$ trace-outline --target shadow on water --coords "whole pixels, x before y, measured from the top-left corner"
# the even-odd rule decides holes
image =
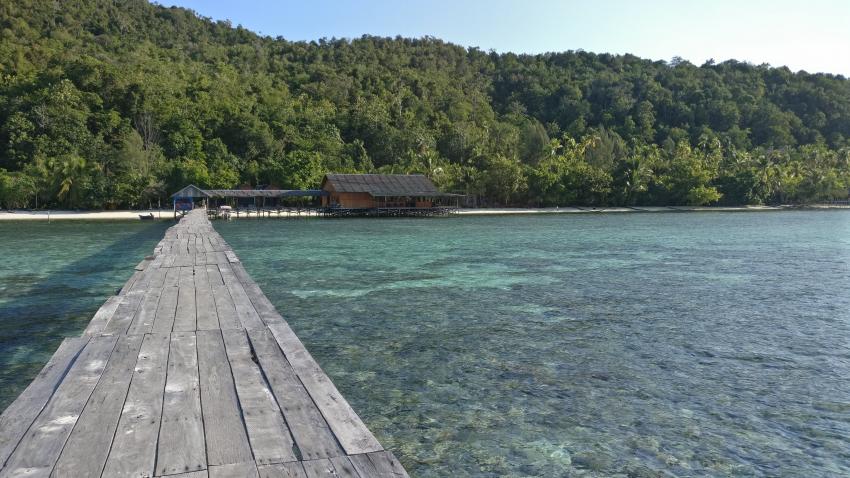
[[[133,272],[133,266],[152,250],[172,221],[157,221],[151,224],[125,223],[15,224],[18,242],[7,249],[16,256],[9,270],[0,266],[0,410],[4,409],[30,382],[47,361],[64,338],[79,335],[105,300],[116,293]],[[25,240],[32,235],[33,241]]]

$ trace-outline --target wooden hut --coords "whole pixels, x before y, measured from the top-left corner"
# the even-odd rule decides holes
[[[321,184],[321,189],[327,194],[322,197],[322,205],[328,208],[336,208],[354,210],[417,209],[423,210],[456,206],[452,204],[459,195],[443,193],[425,176],[418,174],[407,175],[393,174],[327,174]]]

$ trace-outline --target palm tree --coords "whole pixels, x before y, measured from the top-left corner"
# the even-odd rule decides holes
[[[57,185],[57,192],[56,196],[59,201],[66,201],[67,207],[73,207],[77,202],[79,196],[81,184],[88,172],[88,166],[86,160],[75,154],[70,154],[52,161],[51,167],[54,179]]]

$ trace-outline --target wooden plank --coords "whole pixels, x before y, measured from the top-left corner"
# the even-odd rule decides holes
[[[216,254],[216,263],[220,266],[230,263],[225,253],[223,248],[218,248]]]
[[[161,425],[157,451],[157,474],[165,475],[206,469],[206,458],[204,434],[200,398],[196,340],[195,334],[186,332],[174,332],[171,336],[170,352],[169,356]]]
[[[171,248],[170,244],[166,246],[165,252],[166,256],[163,260],[161,267],[164,268],[173,268],[177,256],[171,254]]]
[[[122,300],[111,319],[100,333],[113,335],[118,334],[124,334],[129,327],[144,296],[144,291],[138,290],[131,290],[122,296]]]
[[[138,335],[120,337],[102,375],[77,422],[61,453],[52,474],[59,477],[68,476],[100,476],[106,461],[138,357],[143,337]]]
[[[90,337],[65,338],[54,354],[30,384],[6,409],[0,416],[0,469],[4,464],[33,422],[53,395],[54,391],[76,359],[79,353],[88,342]]]
[[[181,267],[178,286],[178,299],[173,330],[187,332],[196,330],[197,326],[196,303],[194,281],[194,272],[193,267]]]
[[[384,450],[379,443],[315,361],[286,322],[272,324],[268,326],[288,361],[321,412],[339,442],[348,454],[365,453]]]
[[[159,302],[162,290],[161,288],[156,288],[147,291],[135,315],[131,324],[128,329],[127,334],[143,334],[151,332],[155,321]]]
[[[213,249],[209,249],[204,255],[205,257],[205,261],[204,261],[206,265],[213,265],[217,264],[217,262],[215,254],[212,250]]]
[[[196,294],[197,328],[200,330],[216,330],[220,329],[217,311],[212,289],[209,283],[206,266],[195,266],[195,290]]]
[[[342,478],[359,478],[360,474],[358,473],[348,457],[346,456],[339,456],[330,458],[330,460],[334,466],[337,475]]]
[[[199,255],[204,256],[207,251],[207,250],[204,243],[204,236],[200,235],[197,235],[195,239],[195,243],[196,255]]]
[[[164,287],[166,276],[168,273],[167,269],[156,268],[158,269],[150,271],[150,276],[147,287],[148,287],[148,290],[153,289],[161,289]]]
[[[178,288],[165,286],[162,290],[159,300],[152,330],[155,333],[164,333],[166,334],[171,332],[174,324],[178,298]]]
[[[225,250],[224,253],[229,263],[236,263],[240,262],[238,258],[235,253],[231,250]]]
[[[227,330],[242,329],[243,327],[235,308],[228,288],[224,284],[213,286],[212,292],[216,307],[216,311],[219,322],[219,327],[223,330]]]
[[[358,473],[362,477],[368,477],[383,478],[375,467],[367,454],[348,455],[350,461]]]
[[[138,273],[142,275],[136,280],[128,291],[122,291],[123,299],[110,320],[103,329],[102,333],[107,334],[121,334],[126,333],[144,297],[149,282],[152,276],[156,275],[159,270],[154,269]]]
[[[187,253],[183,253],[175,256],[175,260],[173,266],[174,267],[185,267],[194,265],[194,256]]]
[[[168,474],[168,478],[209,478],[208,470],[202,470],[200,471],[196,471],[192,472],[169,475]]]
[[[220,285],[224,285],[224,283],[218,265],[208,263],[206,267],[208,281],[211,287],[213,288]]]
[[[291,462],[293,463],[274,464],[270,465],[258,466],[258,469],[260,478],[307,478],[307,476],[301,463],[302,462]]]
[[[392,453],[388,451],[377,452],[369,453],[368,456],[378,474],[378,476],[392,478],[409,478],[407,473]]]
[[[328,459],[322,459],[320,460],[303,461],[302,465],[306,474],[307,478],[336,478],[337,476],[334,466]]]
[[[206,265],[206,252],[199,252],[195,254],[194,259],[194,264],[197,268],[197,266],[202,266]]]
[[[153,476],[156,456],[157,437],[159,433],[170,341],[169,335],[151,334],[145,336],[140,351],[128,394],[122,410],[112,446],[103,473],[103,477],[132,477]]]
[[[242,284],[243,288],[261,319],[267,324],[272,323],[279,323],[284,321],[274,306],[267,298],[255,281],[251,278],[240,262],[236,264],[231,264],[231,268],[236,276]]]
[[[64,445],[84,407],[102,374],[117,339],[111,336],[99,336],[91,339],[85,346],[46,406],[35,420],[7,461],[6,466],[0,476],[17,476],[26,474],[46,476],[53,467]]]
[[[180,270],[182,270],[178,267],[171,267],[173,268],[166,269],[166,273],[165,280],[162,287],[178,287],[179,282]]]
[[[195,295],[195,291],[194,287],[179,287],[178,294],[177,305],[173,328],[174,332],[187,332],[196,331],[197,325]]]
[[[222,337],[220,331],[198,331],[197,335],[201,396],[207,454],[207,463],[212,466],[253,461],[239,405],[233,380]]]
[[[245,292],[240,281],[236,277],[228,264],[219,265],[219,267],[223,280],[229,291],[238,316],[243,328],[247,329],[258,328],[262,328],[264,324],[257,313]]]
[[[111,319],[123,299],[123,296],[110,296],[103,305],[99,309],[89,323],[83,334],[86,335],[96,335],[102,332],[106,325]]]
[[[125,283],[119,291],[117,295],[123,295],[130,290],[138,279],[143,275],[143,271],[135,271],[131,276]]]
[[[224,331],[222,332],[236,387],[253,454],[258,464],[265,464],[295,461],[297,457],[293,451],[293,442],[280,410],[271,392],[266,384],[260,369],[253,361],[247,337],[243,331]]]
[[[253,461],[248,462],[214,466],[210,466],[209,471],[209,478],[258,478],[259,476],[256,463]]]
[[[150,264],[146,267],[151,268],[161,269],[161,265],[164,258],[165,257],[155,252],[153,258],[150,263]]]
[[[269,384],[284,415],[288,426],[304,460],[313,460],[338,456],[344,454],[322,415],[294,372],[278,346],[269,330],[253,330],[248,332],[254,350]]]

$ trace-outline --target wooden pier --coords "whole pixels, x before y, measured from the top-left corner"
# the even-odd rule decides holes
[[[249,275],[227,243],[215,232],[202,209],[190,213],[168,230],[153,254],[141,262],[120,292],[103,303],[81,337],[67,338],[31,384],[0,416],[0,477],[140,477],[169,476],[193,478],[302,477],[395,478],[408,476],[396,458],[381,446]]]

